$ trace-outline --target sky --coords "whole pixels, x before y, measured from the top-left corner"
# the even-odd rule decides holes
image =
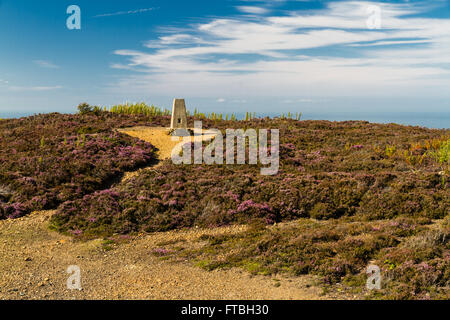
[[[15,113],[74,112],[80,102],[104,106],[120,103],[142,101],[170,109],[173,98],[185,98],[189,109],[198,108],[203,111],[275,113],[280,112],[399,112],[450,113],[450,0],[351,1],[301,0],[291,1],[209,0],[187,1],[176,0],[118,1],[94,0],[48,1],[0,0],[0,114]],[[72,5],[80,7],[81,29],[69,29],[67,8]]]

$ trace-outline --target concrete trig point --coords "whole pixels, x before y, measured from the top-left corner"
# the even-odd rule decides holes
[[[187,129],[187,117],[185,101],[184,99],[174,99],[172,112],[171,125],[171,129]]]

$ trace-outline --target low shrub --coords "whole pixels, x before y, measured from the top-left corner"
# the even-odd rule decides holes
[[[153,146],[137,139],[113,131],[114,127],[138,124],[141,120],[105,114],[88,113],[81,115],[69,115],[51,114],[3,121],[0,125],[0,218],[16,218],[35,210],[56,208],[60,203],[78,198],[108,186],[125,172],[150,163],[155,160],[155,150]]]

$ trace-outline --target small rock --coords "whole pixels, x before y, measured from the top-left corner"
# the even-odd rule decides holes
[[[32,258],[28,257],[27,257],[23,260],[27,262],[32,261]]]

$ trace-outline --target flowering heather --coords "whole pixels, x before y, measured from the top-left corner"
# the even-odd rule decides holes
[[[371,124],[364,122],[351,122],[335,123],[324,121],[263,120],[257,119],[245,125],[249,127],[275,127],[281,129],[280,172],[275,176],[260,176],[259,165],[175,165],[168,161],[156,170],[147,171],[113,188],[120,196],[109,198],[97,193],[88,198],[80,199],[60,207],[53,219],[54,226],[62,232],[83,227],[87,235],[144,231],[150,232],[197,226],[206,227],[248,222],[258,220],[266,224],[307,217],[318,219],[338,219],[342,217],[356,217],[363,221],[394,218],[400,216],[440,219],[449,213],[449,192],[446,184],[442,184],[440,164],[430,158],[419,167],[411,167],[402,158],[388,157],[374,148],[364,146],[391,144],[405,146],[417,140],[441,137],[446,131],[390,125]],[[207,125],[222,128],[242,126],[242,123],[221,121]],[[107,219],[108,223],[87,220],[96,215]],[[344,148],[350,142],[354,148]]]
[[[61,203],[76,199],[105,187],[124,172],[150,163],[154,158],[154,147],[149,144],[119,133],[112,131],[113,128],[146,123],[145,120],[130,116],[126,117],[107,113],[96,115],[64,115],[58,114],[44,115],[1,121],[0,126],[0,188],[7,191],[0,198],[0,218],[16,218],[35,210],[55,208]]]
[[[387,220],[366,222],[355,219],[316,221],[308,219],[300,219],[294,223],[265,228],[261,226],[252,226],[248,231],[233,235],[208,236],[200,238],[198,244],[185,248],[177,242],[177,250],[168,254],[178,258],[189,258],[195,261],[202,261],[202,266],[208,270],[227,267],[241,267],[255,274],[274,274],[285,272],[295,275],[310,274],[318,275],[331,291],[336,283],[344,284],[349,294],[363,294],[372,298],[399,299],[448,299],[448,287],[450,283],[450,235],[449,220],[434,224],[430,219],[396,218],[394,224]],[[374,264],[380,267],[382,276],[382,291],[368,292],[365,287],[367,278],[365,271],[369,264]]]

